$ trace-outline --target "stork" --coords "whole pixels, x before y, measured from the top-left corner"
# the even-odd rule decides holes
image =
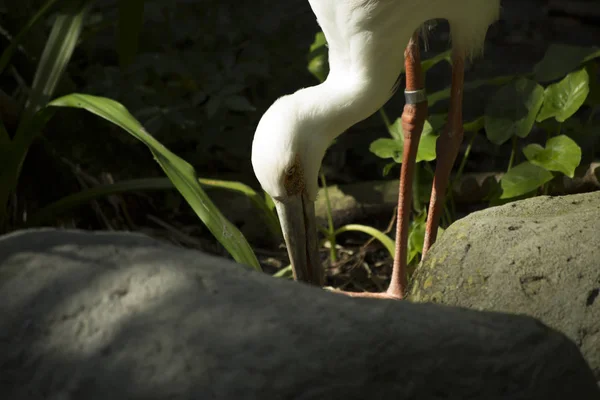
[[[406,271],[408,226],[411,207],[412,181],[419,139],[428,112],[418,45],[418,28],[430,19],[446,19],[450,27],[452,50],[452,77],[450,103],[447,123],[436,144],[437,163],[429,206],[423,254],[435,240],[450,174],[462,140],[462,101],[465,60],[481,53],[488,28],[499,16],[500,0],[308,0],[328,43],[330,72],[325,81],[319,85],[302,89],[278,99],[263,115],[256,129],[252,149],[252,163],[255,174],[263,189],[274,199],[295,279],[316,285],[323,285],[324,275],[319,255],[314,205],[318,189],[318,173],[326,150],[332,141],[350,127],[373,114],[387,102],[397,89],[400,74],[404,66],[406,78],[405,105],[402,116],[404,151],[401,170],[398,214],[396,228],[396,250],[390,285],[386,293],[346,293],[355,296],[402,299],[405,295],[407,283]]]

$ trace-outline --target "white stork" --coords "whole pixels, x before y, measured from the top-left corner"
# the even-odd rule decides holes
[[[326,80],[319,85],[301,89],[294,93],[280,98],[265,112],[258,125],[253,142],[252,163],[256,176],[262,187],[275,201],[295,279],[317,285],[323,285],[324,275],[319,257],[314,205],[318,189],[318,174],[326,149],[335,138],[356,123],[370,116],[385,104],[395,92],[404,65],[406,74],[405,106],[402,118],[405,142],[401,173],[395,259],[391,282],[387,292],[380,294],[347,293],[372,297],[403,298],[406,290],[406,253],[413,173],[418,143],[427,112],[427,105],[420,65],[417,30],[425,22],[432,19],[446,19],[450,24],[453,68],[450,104],[447,126],[437,141],[437,163],[427,222],[424,253],[435,240],[449,178],[462,138],[462,97],[465,59],[481,54],[488,27],[498,18],[501,0],[308,0],[328,43],[330,72]]]

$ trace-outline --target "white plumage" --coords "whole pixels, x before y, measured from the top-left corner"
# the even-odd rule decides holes
[[[353,125],[374,113],[388,101],[404,65],[404,49],[415,31],[426,21],[432,19],[447,19],[450,26],[453,50],[467,58],[481,52],[487,29],[499,16],[500,0],[309,0],[310,5],[328,42],[330,72],[326,80],[319,85],[303,89],[278,99],[264,114],[256,130],[252,151],[252,165],[262,188],[277,201],[280,214],[288,212],[301,213],[301,209],[291,210],[291,203],[301,201],[305,212],[311,208],[318,189],[317,178],[324,153],[332,140]],[[299,245],[307,240],[298,237],[298,231],[309,227],[282,221],[289,252],[291,244]],[[316,249],[297,250],[313,260]],[[298,220],[307,220],[306,215]],[[315,232],[303,232],[310,235]]]

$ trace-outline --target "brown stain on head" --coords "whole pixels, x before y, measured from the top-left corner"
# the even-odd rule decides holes
[[[296,155],[293,164],[289,166],[286,169],[282,178],[284,187],[285,187],[288,196],[298,195],[304,192],[305,186],[304,174],[302,166],[299,155]]]

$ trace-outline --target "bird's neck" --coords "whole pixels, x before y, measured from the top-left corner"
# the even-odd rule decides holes
[[[339,79],[333,79],[331,77],[319,85],[302,89],[293,94],[297,105],[298,116],[310,128],[302,130],[308,134],[320,133],[328,144],[350,127],[368,117],[380,108],[387,99],[381,99],[373,98],[368,81],[357,78]]]

